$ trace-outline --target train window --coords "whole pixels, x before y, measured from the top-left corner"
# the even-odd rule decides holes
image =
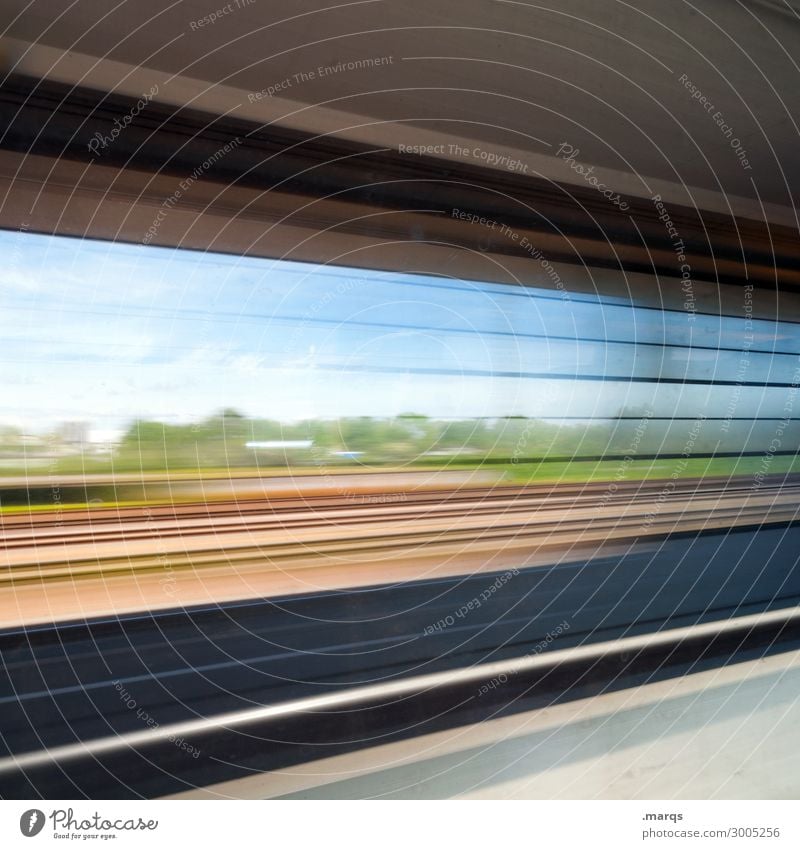
[[[0,240],[15,261],[5,271],[6,300],[2,323],[15,400],[4,409],[4,464],[9,473],[32,474],[43,471],[198,470],[208,467],[269,467],[271,462],[313,468],[327,462],[360,467],[399,464],[490,467],[494,479],[609,479],[619,475],[619,460],[627,458],[625,474],[633,480],[661,475],[665,455],[684,459],[675,476],[754,474],[770,459],[764,471],[785,474],[794,468],[800,423],[792,413],[799,380],[800,331],[790,322],[647,308],[615,298],[434,277],[41,235],[4,232]]]

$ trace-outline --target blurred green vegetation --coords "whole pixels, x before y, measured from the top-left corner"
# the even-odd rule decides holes
[[[635,460],[630,463],[622,463],[618,460],[574,460],[570,461],[509,464],[500,467],[503,473],[503,481],[507,483],[534,483],[632,481],[691,478],[748,476],[752,481],[758,473],[778,475],[800,472],[800,456],[776,456],[769,463],[765,472],[763,457],[749,457],[691,458],[685,461],[673,460]]]
[[[797,469],[797,456],[771,456],[765,470],[766,449],[775,433],[775,421],[749,422],[747,431],[726,430],[719,421],[656,421],[641,411],[622,410],[618,419],[602,421],[546,421],[517,417],[458,420],[433,419],[411,412],[391,418],[358,417],[290,422],[246,417],[229,408],[195,423],[175,424],[144,420],[134,421],[115,445],[102,447],[75,440],[81,426],[64,426],[34,440],[14,428],[0,427],[0,464],[4,475],[112,473],[116,474],[171,473],[205,474],[256,471],[276,474],[288,468],[306,473],[416,466],[463,469],[487,466],[507,481],[639,479],[676,476],[682,477],[787,472]],[[710,458],[693,456],[745,450],[764,451],[762,456]],[[663,455],[691,455],[680,463]]]

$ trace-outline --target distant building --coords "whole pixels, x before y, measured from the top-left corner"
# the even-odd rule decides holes
[[[65,422],[58,428],[58,436],[61,442],[65,445],[76,448],[81,447],[87,444],[89,440],[89,425],[85,422]]]

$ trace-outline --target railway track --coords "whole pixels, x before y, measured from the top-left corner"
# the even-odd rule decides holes
[[[109,507],[81,510],[53,510],[5,515],[0,520],[0,541],[16,530],[27,529],[33,532],[50,526],[64,531],[70,527],[86,524],[94,528],[139,520],[152,524],[163,520],[183,521],[249,517],[254,514],[279,515],[300,509],[313,513],[320,511],[343,511],[383,506],[395,510],[400,506],[449,505],[456,506],[481,505],[498,500],[509,500],[543,508],[583,503],[620,503],[662,492],[667,482],[663,480],[648,481],[545,484],[522,486],[504,485],[414,489],[379,488],[365,484],[362,489],[342,495],[305,495],[213,501],[184,502],[167,505]],[[705,478],[670,481],[670,495],[677,497],[754,492],[755,487],[751,478],[741,482],[727,478]],[[758,492],[794,490],[800,492],[800,474],[765,477]]]
[[[28,522],[4,521],[0,543],[0,590],[5,594],[3,624],[9,624],[195,603],[212,598],[229,600],[303,591],[309,585],[331,588],[365,586],[382,581],[409,581],[436,574],[457,575],[534,564],[578,552],[586,553],[643,542],[655,547],[671,537],[795,525],[800,507],[800,481],[765,480],[760,488],[720,480],[553,487],[503,487],[410,492],[402,502],[354,504],[352,498],[287,499],[229,504],[179,505],[149,516],[146,508],[95,511],[61,525],[54,516]]]
[[[718,499],[721,507],[737,499],[746,502],[756,496],[762,502],[771,499],[776,505],[800,501],[800,482],[766,484],[757,489],[718,481],[691,481],[665,489],[664,481],[630,485],[615,484],[549,487],[502,487],[405,493],[391,503],[362,500],[357,497],[332,498],[326,497],[244,501],[223,504],[175,505],[169,508],[129,508],[82,511],[78,514],[33,514],[5,518],[0,529],[0,551],[72,543],[182,537],[205,533],[221,534],[310,528],[333,528],[414,519],[474,517],[501,514],[507,516],[532,514],[538,519],[581,509],[619,508],[638,503],[646,504],[654,495],[660,504],[682,503],[689,507],[700,500]]]

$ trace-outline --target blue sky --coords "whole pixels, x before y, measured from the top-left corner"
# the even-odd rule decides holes
[[[624,344],[631,341],[685,345],[694,341],[701,324],[703,344],[740,344],[744,323],[736,319],[710,319],[690,325],[680,312],[664,315],[577,296],[567,301],[543,291],[461,281],[0,231],[0,250],[6,259],[0,272],[3,393],[0,421],[40,432],[65,419],[88,421],[97,432],[119,429],[136,417],[173,421],[193,421],[223,407],[234,407],[246,414],[284,420],[351,415],[388,416],[410,411],[441,417],[517,415],[614,415],[624,407],[655,403],[670,415],[682,404],[694,414],[700,406],[724,407],[726,394],[700,387],[651,385],[546,379],[546,375],[624,374],[712,376],[721,364],[714,350],[693,352],[689,362],[686,350]],[[751,370],[788,373],[789,361],[754,357]],[[756,321],[756,339],[773,344],[776,325]],[[783,346],[798,350],[797,326],[782,325]],[[723,367],[733,370],[740,355],[733,353]],[[765,397],[760,389],[750,402],[761,404]]]
[[[491,352],[477,344],[475,333],[438,333],[437,328],[472,331],[484,317],[490,298],[476,289],[465,304],[462,290],[423,288],[414,277],[402,286],[385,275],[283,262],[2,232],[0,250],[12,260],[2,271],[3,307],[0,328],[5,351],[2,361],[6,391],[1,413],[4,421],[30,427],[60,420],[88,420],[96,427],[119,428],[135,416],[187,422],[229,405],[252,415],[291,420],[312,416],[389,415],[412,409],[433,415],[486,415],[497,393],[508,396],[508,386],[490,388],[491,379],[415,375],[413,380],[401,372],[404,367],[491,370]],[[424,317],[427,329],[413,329]],[[373,366],[386,372],[363,371]]]

